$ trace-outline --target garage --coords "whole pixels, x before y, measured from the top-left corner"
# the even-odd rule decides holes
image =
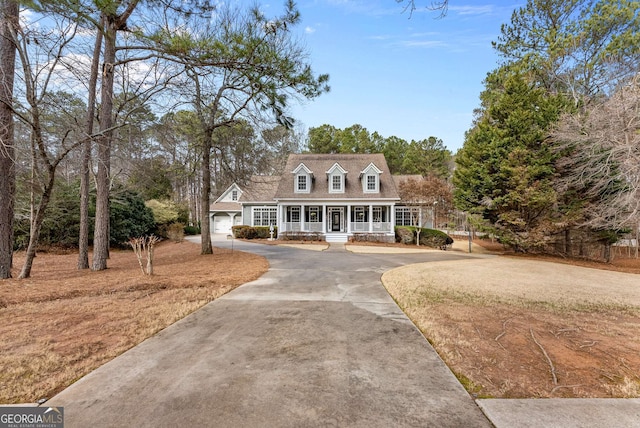
[[[213,219],[213,225],[212,229],[213,233],[219,233],[230,234],[231,232],[232,225],[241,225],[241,217],[239,213],[231,212],[233,213],[220,212],[214,214]]]
[[[214,218],[214,223],[213,221],[214,226],[213,231],[215,233],[231,233],[231,224],[232,226],[231,220],[227,215],[221,214],[217,214]]]
[[[232,222],[232,218],[228,214],[224,213],[218,213],[214,215],[213,224],[213,233],[224,233],[228,234],[231,233]]]

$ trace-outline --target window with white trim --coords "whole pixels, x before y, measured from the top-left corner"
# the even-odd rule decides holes
[[[313,206],[308,208],[308,221],[314,223],[319,222],[321,221],[320,214],[320,207],[316,206]]]
[[[403,206],[395,207],[395,226],[413,226],[411,211],[410,207]]]
[[[233,190],[231,193],[231,197],[232,201],[237,201],[238,199],[238,192],[237,190]]]
[[[253,219],[253,226],[268,226],[272,225],[277,226],[277,208],[273,207],[253,207],[252,211]]]
[[[362,206],[357,206],[355,207],[354,208],[354,222],[359,223],[365,222],[368,221],[367,217],[368,207]]]
[[[304,174],[299,174],[298,176],[297,174],[296,188],[296,192],[308,192],[309,190],[308,180],[308,176]]]
[[[383,221],[383,211],[381,206],[376,206],[372,207],[372,219],[374,223],[379,223]]]
[[[298,206],[287,207],[287,220],[288,222],[299,223],[300,221],[300,207]]]
[[[331,192],[337,193],[338,192],[343,192],[343,176],[338,174],[335,174],[331,176]]]
[[[378,190],[378,177],[377,175],[369,174],[370,175],[366,175],[366,191],[369,192],[377,192]]]

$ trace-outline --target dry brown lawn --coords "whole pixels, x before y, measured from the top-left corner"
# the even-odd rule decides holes
[[[165,242],[156,247],[153,277],[143,276],[133,251],[112,251],[108,269],[100,272],[76,270],[77,254],[38,254],[34,264],[32,278],[23,280],[12,279],[0,282],[0,403],[24,403],[50,397],[81,377],[169,325],[241,284],[256,279],[268,269],[268,264],[262,256],[215,248],[213,255],[200,255],[200,245],[187,242],[177,243]],[[17,253],[14,261],[16,268],[21,266],[23,254]]]
[[[479,397],[507,398],[568,397],[583,398],[640,397],[640,275],[640,260],[619,258],[612,264],[538,257],[506,257],[487,259],[472,259],[455,262],[428,263],[400,268],[386,273],[382,279],[390,293],[433,345],[444,360],[471,393]]]

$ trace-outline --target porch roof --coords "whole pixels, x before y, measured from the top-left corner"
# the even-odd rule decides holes
[[[241,212],[241,205],[237,202],[217,202],[210,205],[210,212]]]

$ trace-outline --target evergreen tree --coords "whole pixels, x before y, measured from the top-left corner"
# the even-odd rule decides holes
[[[488,222],[489,229],[505,243],[523,251],[540,246],[552,228],[551,218],[556,197],[553,185],[555,156],[546,140],[551,125],[557,121],[567,103],[563,97],[549,95],[519,72],[508,68],[503,68],[492,74],[487,80],[487,89],[483,94],[484,103],[474,128],[467,133],[465,144],[456,157],[457,167],[454,174],[455,202],[459,209],[478,214]]]

